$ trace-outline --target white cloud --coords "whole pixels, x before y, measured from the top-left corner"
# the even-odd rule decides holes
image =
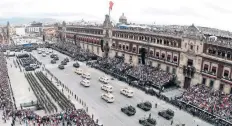
[[[232,31],[232,27],[230,27],[232,20],[232,9],[230,6],[232,5],[232,1],[228,0],[113,0],[114,4],[111,14],[112,19],[117,21],[121,14],[124,12],[127,17],[129,22],[150,23],[156,22],[158,24],[180,24],[189,25],[193,23],[197,25],[219,28]],[[89,20],[104,20],[104,15],[108,13],[108,6],[109,0],[38,0],[1,0],[0,7],[0,17],[21,17],[25,16],[30,17],[49,17],[68,20],[78,20],[82,19]]]

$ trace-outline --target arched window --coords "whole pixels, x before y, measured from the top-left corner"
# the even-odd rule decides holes
[[[230,59],[231,57],[231,52],[227,52],[227,59]]]
[[[112,47],[115,47],[115,43],[112,43]]]
[[[221,57],[222,56],[224,59],[225,57],[225,51],[222,51]]]
[[[119,49],[123,48],[122,47],[120,43],[119,45]]]
[[[217,50],[216,49],[215,47],[212,51],[212,54],[215,55],[216,55]]]
[[[159,58],[159,52],[156,52],[156,57]]]
[[[125,50],[125,45],[122,46],[123,50]]]
[[[205,71],[209,71],[209,65],[208,64],[204,64],[203,70]]]
[[[126,50],[129,50],[129,46],[127,44],[126,46]]]
[[[136,52],[136,47],[133,47],[132,51],[135,52]]]
[[[150,56],[153,56],[153,52],[154,53],[151,49],[150,54]]]

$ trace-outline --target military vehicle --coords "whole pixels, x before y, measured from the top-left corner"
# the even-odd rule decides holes
[[[125,107],[121,108],[121,111],[126,114],[126,115],[131,116],[135,115],[136,111],[135,107],[134,107],[130,105],[130,106]]]
[[[80,67],[79,63],[77,62],[73,64],[73,67],[78,68]]]
[[[53,60],[54,59],[55,60],[59,60],[59,57],[58,56],[54,56]]]
[[[69,62],[69,59],[67,58],[65,58],[64,61]]]
[[[156,126],[157,122],[156,124],[156,120],[150,117],[146,118],[139,119],[139,123],[144,126]]]
[[[164,118],[168,120],[171,120],[174,116],[174,111],[173,111],[169,109],[165,110],[158,112],[158,115],[163,117]]]
[[[51,58],[53,58],[58,55],[55,54],[51,54],[50,57]]]
[[[145,111],[149,111],[152,107],[152,105],[149,101],[145,101],[147,102],[144,102],[137,104],[137,107]]]
[[[34,68],[30,66],[26,66],[25,69],[27,71],[34,71],[35,69]]]
[[[55,64],[56,62],[57,61],[53,59],[52,61],[51,59],[51,64]]]
[[[61,61],[61,65],[67,65],[67,62],[65,61]]]
[[[58,68],[62,70],[64,69],[64,65],[59,65]]]

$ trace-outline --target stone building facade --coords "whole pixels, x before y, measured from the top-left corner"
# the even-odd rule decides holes
[[[211,40],[214,37],[199,30],[196,26],[192,25],[189,26],[180,33],[170,34],[172,33],[163,33],[151,31],[139,31],[113,28],[108,15],[106,15],[105,20],[102,27],[70,26],[68,26],[64,21],[62,26],[58,26],[57,37],[64,42],[74,42],[74,35],[76,35],[76,40],[81,47],[89,50],[100,56],[105,56],[106,54],[101,51],[100,41],[104,40],[104,44],[108,43],[110,49],[108,53],[108,57],[123,56],[126,63],[137,65],[141,63],[140,51],[141,47],[146,49],[146,64],[151,66],[158,67],[166,71],[177,75],[181,87],[187,88],[198,83],[204,84],[207,86],[224,91],[226,93],[232,93],[232,59],[231,38],[227,38],[218,36],[215,36],[216,39]]]

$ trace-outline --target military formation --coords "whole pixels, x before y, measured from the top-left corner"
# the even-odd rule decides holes
[[[59,106],[62,110],[73,109],[75,108],[74,104],[70,102],[71,101],[66,98],[68,97],[65,97],[63,93],[58,89],[57,88],[42,72],[35,72],[36,77],[37,77],[42,84],[46,89],[51,96]]]
[[[51,100],[47,95],[43,89],[42,86],[41,87],[39,83],[36,79],[35,76],[31,73],[25,73],[25,76],[30,85],[30,86],[36,97],[38,101],[37,108],[38,109],[44,109],[45,111],[45,113],[50,113],[57,112],[58,110],[57,108]]]

